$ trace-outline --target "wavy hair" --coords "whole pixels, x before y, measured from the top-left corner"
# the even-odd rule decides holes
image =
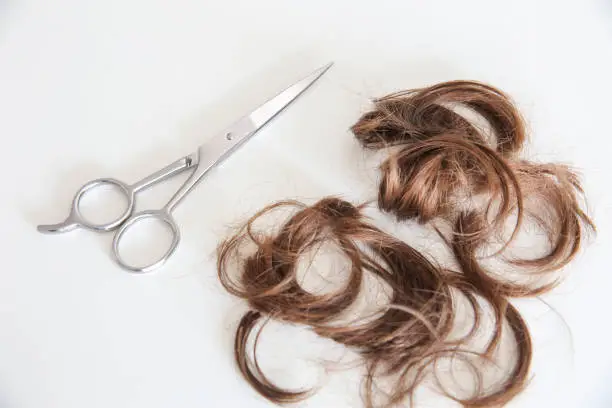
[[[250,305],[237,327],[235,342],[235,358],[242,375],[262,395],[275,403],[289,403],[308,397],[313,390],[290,390],[277,386],[258,366],[255,349],[266,319],[306,325],[315,333],[357,351],[366,369],[363,385],[364,405],[390,407],[407,400],[412,406],[415,390],[430,374],[441,393],[467,407],[503,406],[527,386],[533,350],[527,324],[511,302],[512,298],[537,296],[552,289],[561,279],[556,272],[570,263],[580,249],[585,233],[596,229],[584,208],[584,193],[577,174],[568,166],[556,163],[536,163],[519,157],[526,138],[525,122],[509,96],[489,85],[473,81],[448,81],[428,87],[394,93],[375,100],[373,107],[350,128],[363,148],[387,152],[380,169],[377,205],[380,210],[394,215],[398,222],[413,219],[422,224],[432,224],[451,250],[457,265],[454,269],[444,268],[403,241],[377,228],[363,213],[365,204],[355,205],[336,197],[326,197],[310,206],[296,201],[284,201],[269,205],[253,216],[236,234],[223,241],[218,248],[218,275],[224,288]],[[349,266],[344,284],[330,292],[316,293],[303,287],[298,276],[301,264],[325,244],[337,248]],[[355,305],[370,277],[383,283],[389,298],[372,316],[346,322],[347,310]],[[471,394],[448,389],[437,370],[447,360],[464,362],[475,379]],[[541,230],[547,249],[538,256],[518,255],[514,243],[529,226]],[[514,343],[515,357],[508,373],[487,385],[485,373],[501,361],[498,354],[505,332]],[[294,210],[275,232],[259,231],[255,226],[256,221],[282,207]],[[466,332],[457,336],[459,302],[467,304],[472,320]],[[474,340],[483,332],[489,339],[481,348],[474,345]],[[484,261],[492,258],[501,262],[506,268],[492,267]],[[542,281],[517,279],[522,275],[547,278]],[[390,383],[389,391],[382,391],[378,381]],[[486,324],[487,311],[492,311],[493,325]]]

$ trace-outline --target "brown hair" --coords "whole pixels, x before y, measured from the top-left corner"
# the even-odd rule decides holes
[[[246,300],[250,307],[239,323],[235,341],[235,356],[241,373],[258,392],[273,402],[284,403],[308,397],[310,390],[286,390],[274,384],[258,367],[254,348],[249,354],[248,339],[253,335],[255,349],[264,317],[308,326],[319,335],[350,347],[361,355],[367,372],[363,386],[366,407],[373,407],[378,400],[387,407],[413,397],[416,388],[430,372],[442,393],[468,407],[500,406],[510,400],[526,386],[533,351],[527,326],[509,298],[535,296],[553,288],[559,277],[553,273],[569,263],[579,251],[584,229],[595,229],[582,207],[582,190],[577,175],[566,165],[533,163],[518,157],[526,138],[524,122],[510,98],[492,86],[472,81],[451,81],[425,88],[395,93],[376,100],[373,109],[362,116],[351,129],[364,148],[389,150],[382,165],[377,207],[401,220],[413,219],[434,225],[455,256],[457,270],[444,269],[404,242],[380,230],[364,218],[364,205],[355,206],[339,198],[327,197],[310,206],[295,201],[274,203],[254,215],[238,233],[221,243],[218,254],[218,273],[222,284],[230,293]],[[313,293],[303,288],[296,276],[306,254],[328,244],[336,245],[350,266],[345,285],[330,293]],[[367,322],[344,322],[343,317],[359,298],[366,276],[380,280],[390,292],[388,302]],[[475,377],[474,392],[467,396],[447,389],[437,374],[438,364],[447,358],[465,362]],[[528,258],[512,254],[512,244],[528,223],[543,229],[549,245],[544,255]],[[495,360],[506,329],[514,341],[516,357],[513,369],[491,387],[484,384],[484,374]],[[253,224],[262,217],[280,208],[298,209],[274,233],[258,231]],[[527,276],[547,274],[552,278],[541,282],[516,280],[485,264],[485,258],[498,258],[513,272],[528,271]],[[456,336],[458,300],[468,304],[474,319],[466,334]],[[489,341],[479,351],[473,344],[477,332],[490,330]],[[376,380],[391,381],[391,392],[380,392]],[[492,331],[484,322],[487,307],[493,311]],[[483,258],[482,252],[492,246],[497,250]],[[245,245],[255,248],[245,255]],[[505,231],[509,222],[513,225],[509,234]],[[444,224],[451,233],[442,233]]]
[[[472,81],[451,81],[424,88],[392,94],[376,100],[374,109],[364,115],[351,127],[357,139],[367,149],[380,149],[392,146],[396,148],[381,165],[382,178],[378,195],[378,203],[381,210],[395,214],[399,220],[415,218],[423,223],[438,219],[454,225],[469,212],[469,226],[454,230],[455,251],[475,252],[480,247],[484,247],[514,217],[513,230],[496,254],[502,253],[517,236],[526,217],[544,231],[550,245],[548,253],[533,259],[506,259],[512,266],[532,269],[541,272],[553,272],[568,264],[578,252],[584,230],[594,230],[594,225],[581,206],[582,187],[576,174],[567,166],[555,163],[543,164],[535,163],[516,157],[526,139],[524,121],[509,97],[494,87]],[[500,281],[496,283],[501,295],[531,296],[551,288],[550,283],[535,289]],[[489,135],[473,121],[468,120],[468,115],[484,121],[493,134]],[[460,115],[457,110],[464,110],[466,115]],[[468,254],[456,254],[464,259]]]
[[[416,386],[424,379],[424,370],[440,359],[451,357],[469,359],[475,355],[487,361],[491,356],[466,350],[462,347],[478,329],[483,311],[473,286],[460,275],[437,267],[412,247],[364,221],[358,208],[343,200],[328,197],[309,207],[293,202],[273,204],[254,216],[239,233],[223,243],[219,249],[218,268],[221,281],[229,292],[246,300],[252,309],[243,316],[236,333],[235,348],[236,360],[243,375],[260,393],[276,403],[294,401],[308,396],[308,391],[285,390],[273,384],[258,367],[253,350],[250,354],[247,349],[248,339],[263,314],[285,322],[309,325],[318,334],[355,349],[363,356],[368,373],[364,385],[365,406],[373,407],[377,388],[374,383],[375,377],[394,378],[395,385],[386,397],[385,407],[412,396]],[[518,392],[525,384],[531,353],[531,346],[527,327],[516,310],[504,302],[491,303],[492,308],[508,322],[518,350],[517,367],[492,391],[477,390],[470,398],[455,396],[444,390],[450,397],[470,406],[486,406],[493,401],[503,400]],[[342,251],[350,265],[350,276],[344,287],[334,293],[314,294],[302,289],[297,278],[298,264],[307,252],[324,244],[333,243]],[[339,324],[338,320],[342,313],[356,301],[363,277],[366,272],[383,281],[390,290],[389,302],[374,320],[358,324]],[[253,225],[259,218],[278,207],[287,205],[297,206],[300,210],[283,223],[278,233],[269,235],[255,232]],[[464,295],[475,316],[471,329],[463,336],[451,338],[457,294]],[[244,244],[255,244],[256,250],[247,257],[238,256]],[[236,259],[240,262],[240,274],[237,280],[230,274]],[[501,337],[501,324],[496,330]]]

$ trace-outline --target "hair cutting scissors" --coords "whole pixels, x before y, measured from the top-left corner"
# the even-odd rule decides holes
[[[230,126],[192,153],[179,159],[133,184],[128,184],[113,178],[101,178],[90,181],[79,189],[73,199],[70,213],[65,221],[57,224],[37,226],[38,231],[45,233],[61,233],[80,228],[101,232],[116,230],[113,240],[112,253],[114,260],[126,270],[134,272],[147,272],[157,268],[164,264],[174,252],[180,240],[179,229],[171,213],[183,199],[202,179],[209,171],[232,154],[311,86],[332,66],[331,62],[290,86]],[[163,222],[169,226],[172,236],[172,241],[168,249],[161,258],[145,266],[130,265],[122,257],[119,250],[119,244],[126,231],[135,224],[146,219],[155,219]],[[111,185],[120,191],[127,199],[127,207],[119,217],[107,223],[95,223],[85,217],[80,210],[80,201],[87,192],[104,185]],[[193,173],[161,209],[143,211],[134,213],[135,198],[136,194],[158,183],[168,179],[191,168]]]

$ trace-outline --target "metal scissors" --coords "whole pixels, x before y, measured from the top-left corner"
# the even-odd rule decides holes
[[[128,184],[113,178],[101,178],[90,181],[81,187],[73,198],[71,210],[66,220],[60,223],[47,225],[40,225],[36,228],[43,233],[62,233],[81,228],[100,232],[116,230],[112,245],[112,254],[115,261],[123,268],[132,272],[147,272],[162,266],[175,251],[180,240],[180,233],[177,224],[172,216],[172,212],[185,197],[202,179],[214,167],[225,160],[310,87],[332,66],[331,62],[313,72],[276,95],[202,145],[194,152],[177,160],[163,168],[147,176],[133,184]],[[161,258],[145,266],[130,265],[122,257],[119,250],[119,242],[129,228],[143,219],[156,219],[168,225],[172,235],[172,241],[168,249]],[[103,185],[115,186],[127,199],[127,207],[119,217],[107,223],[95,223],[85,217],[80,210],[80,201],[86,193]],[[193,169],[192,174],[161,209],[149,210],[134,213],[135,198],[136,194],[158,183],[168,179],[189,169]]]

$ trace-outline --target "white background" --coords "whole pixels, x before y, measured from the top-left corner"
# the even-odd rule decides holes
[[[329,1],[74,0],[38,1],[0,0],[0,94],[2,267],[0,273],[0,408],[272,407],[249,387],[235,369],[232,354],[233,329],[245,305],[225,293],[216,279],[214,247],[232,226],[269,201],[285,198],[312,200],[329,193],[357,200],[374,196],[376,170],[364,163],[364,155],[348,130],[372,98],[391,91],[453,79],[477,79],[496,85],[512,95],[527,118],[532,139],[527,152],[534,158],[568,162],[580,169],[599,234],[569,268],[569,279],[547,299],[555,312],[535,300],[519,303],[533,331],[535,350],[532,385],[512,403],[512,407],[612,407],[612,357],[610,320],[612,284],[609,253],[612,249],[610,179],[611,172],[612,3],[604,1]],[[117,268],[109,256],[110,236],[80,230],[56,237],[36,233],[36,225],[61,220],[67,213],[72,195],[85,181],[105,175],[132,182],[193,149],[217,131],[298,77],[333,59],[335,66],[298,102],[198,186],[174,214],[182,229],[182,244],[170,262],[160,271],[138,277]],[[289,385],[303,385],[298,374],[313,369],[304,359],[317,357],[320,344],[305,331],[279,328],[262,347],[262,357],[272,376]],[[299,406],[340,408],[359,406],[357,376],[342,371],[331,378],[317,395]],[[140,205],[161,205],[175,183],[150,191]],[[431,399],[421,406],[450,406],[448,402]],[[290,356],[296,349],[307,354],[302,360]]]

